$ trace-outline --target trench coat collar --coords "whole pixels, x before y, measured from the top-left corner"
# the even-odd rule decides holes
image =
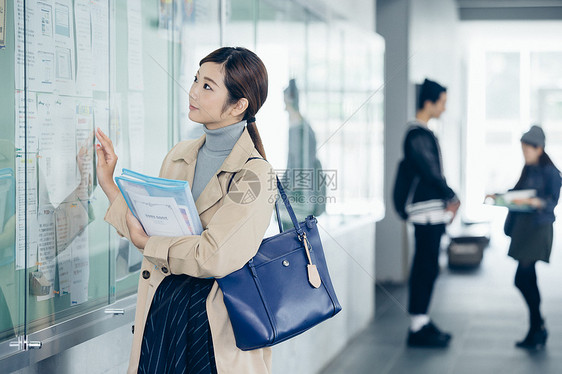
[[[247,127],[245,127],[240,137],[227,157],[217,172],[223,171],[228,172],[236,172],[240,170],[246,162],[248,158],[257,153],[253,142],[248,131]],[[195,165],[200,148],[205,144],[206,135],[204,134],[199,138],[186,144],[186,146],[176,148],[171,156],[172,161],[177,161],[182,159],[189,165]]]
[[[199,214],[201,214],[206,210],[212,206],[223,197],[223,192],[218,177],[219,172],[227,172],[234,173],[240,171],[249,158],[253,156],[260,156],[255,149],[254,144],[246,127],[230,153],[203,190],[195,203]],[[185,147],[178,147],[171,156],[172,161],[176,161],[183,160],[187,165],[186,179],[192,187],[198,152],[205,142],[206,135],[205,134],[193,142],[187,143]]]

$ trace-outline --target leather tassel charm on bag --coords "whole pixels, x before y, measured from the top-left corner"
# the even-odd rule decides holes
[[[321,279],[317,267],[312,262],[309,247],[309,243],[305,233],[304,232],[302,240],[304,244],[305,250],[309,264],[307,266],[308,276],[308,280],[311,285],[315,288],[319,288],[321,285]]]

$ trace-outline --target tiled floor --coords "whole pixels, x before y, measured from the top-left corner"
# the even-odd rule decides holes
[[[527,312],[522,298],[513,285],[516,262],[506,256],[508,242],[501,234],[496,236],[500,239],[493,240],[490,247],[486,250],[483,262],[477,270],[462,272],[450,270],[446,267],[446,258],[442,258],[441,275],[436,285],[430,314],[439,327],[452,333],[454,337],[451,346],[445,350],[410,348],[406,347],[405,341],[409,320],[405,310],[408,290],[403,286],[378,286],[376,294],[376,316],[374,322],[350,343],[349,347],[324,370],[321,374],[353,374],[357,373],[396,374],[535,374],[562,374],[562,247],[555,243],[550,264],[539,263],[537,269],[542,299],[542,309],[549,333],[546,350],[532,353],[516,349],[513,343],[525,335],[527,327]]]

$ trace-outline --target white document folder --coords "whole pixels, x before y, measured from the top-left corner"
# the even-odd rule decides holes
[[[115,178],[116,182],[124,197],[131,211],[140,222],[149,236],[176,236],[197,235],[201,234],[203,230],[188,182],[147,176],[124,168],[121,176]]]

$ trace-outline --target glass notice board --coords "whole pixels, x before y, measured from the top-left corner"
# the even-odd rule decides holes
[[[20,339],[107,306],[136,292],[141,255],[127,240],[120,238],[103,219],[109,203],[96,182],[93,130],[98,126],[113,139],[119,158],[118,168],[129,167],[156,175],[171,141],[173,94],[170,89],[173,78],[173,35],[165,21],[159,2],[143,0],[117,2],[104,0],[14,0],[0,3],[4,24],[0,37],[0,279],[0,358],[27,347],[14,344]]]
[[[307,200],[292,202],[299,214],[304,214],[316,203],[314,214],[359,215],[382,211],[382,87],[384,43],[380,37],[335,18],[330,13],[308,8],[304,1],[240,0],[0,0],[0,359],[5,361],[32,346],[26,337],[40,336],[54,354],[63,349],[61,331],[85,317],[91,325],[101,326],[96,317],[130,299],[133,310],[141,258],[138,251],[103,221],[108,202],[97,184],[93,132],[97,126],[112,137],[119,159],[117,173],[124,167],[157,176],[163,157],[176,142],[201,136],[203,128],[187,119],[189,89],[201,58],[222,45],[248,47],[264,60],[269,74],[269,98],[257,116],[268,157],[281,177],[305,169],[325,186],[310,193],[294,194]],[[121,324],[130,322],[130,314]],[[98,332],[82,335],[94,337]]]

